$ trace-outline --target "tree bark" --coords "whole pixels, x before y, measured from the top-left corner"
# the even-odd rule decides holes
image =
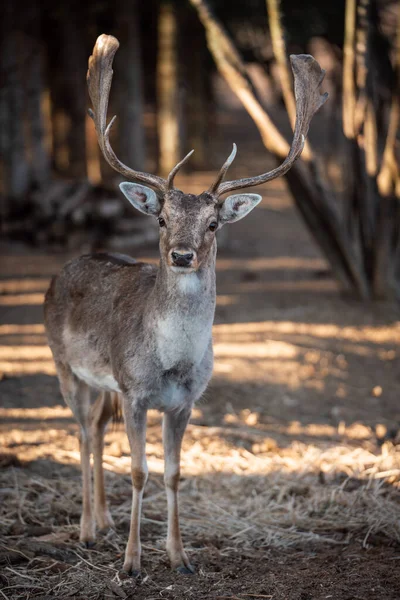
[[[117,24],[120,49],[116,56],[115,65],[116,76],[115,78],[117,99],[116,108],[118,131],[118,155],[123,162],[136,170],[143,171],[145,167],[145,147],[144,124],[143,87],[142,58],[140,32],[138,21],[139,3],[135,0],[128,3],[123,0],[118,0],[117,7]]]
[[[28,101],[26,105],[29,124],[29,129],[32,181],[32,183],[40,188],[44,188],[49,182],[50,176],[50,169],[49,150],[47,146],[44,109],[44,55],[41,40],[41,23],[40,6],[38,2],[31,2],[31,13],[33,17],[31,20],[35,25],[34,37],[31,41],[31,47],[30,58],[27,67],[26,90]]]
[[[4,177],[4,192],[5,196],[18,202],[12,206],[14,210],[26,196],[30,183],[30,170],[26,148],[26,143],[24,127],[24,104],[25,96],[23,83],[24,79],[24,66],[28,58],[25,46],[23,33],[13,29],[14,8],[9,5],[3,8],[2,28],[4,33],[1,44],[0,63],[0,126],[1,153]],[[4,212],[8,212],[8,208],[4,208]]]
[[[356,0],[346,0],[345,27],[345,35],[343,53],[343,93],[342,116],[344,133],[347,139],[355,139],[355,122],[354,124],[356,101],[356,96],[354,76],[355,52],[356,13]]]
[[[72,1],[61,5],[55,19],[51,24],[54,28],[54,33],[50,38],[49,56],[51,72],[50,81],[51,89],[53,145],[56,169],[69,178],[85,179],[87,174],[86,153],[86,133],[85,124],[87,109],[87,97],[85,75],[87,68],[87,59],[83,33],[85,25],[85,12],[78,4],[77,0]]]
[[[294,128],[296,113],[296,108],[291,79],[287,61],[286,50],[280,12],[280,0],[266,0],[270,33],[274,56],[279,70],[279,77],[282,89],[282,93],[292,128]]]
[[[391,293],[400,299],[400,287],[397,280],[399,263],[400,235],[399,237],[400,225],[399,203],[400,199],[400,171],[398,157],[396,153],[397,139],[400,126],[400,13],[399,11],[397,30],[394,68],[395,72],[396,84],[393,93],[390,111],[388,132],[386,138],[380,171],[377,177],[377,184],[380,195],[379,211],[376,242],[376,255],[374,275],[374,292],[377,297],[384,297]]]
[[[158,31],[157,87],[157,121],[159,144],[159,170],[163,176],[167,175],[180,159],[179,118],[178,83],[177,25],[175,9],[172,2],[161,3],[159,10]]]
[[[178,17],[180,26],[179,45],[179,54],[181,58],[181,67],[182,71],[180,85],[183,92],[183,110],[184,132],[182,141],[184,146],[183,155],[193,149],[195,150],[188,167],[195,169],[205,169],[209,164],[209,135],[213,114],[212,89],[210,78],[211,69],[207,63],[210,59],[206,43],[204,29],[198,19],[196,13],[190,5],[181,7]]]
[[[0,56],[0,150],[2,178],[2,192],[5,198],[18,201],[8,203],[8,208],[3,201],[2,211],[3,217],[8,212],[18,211],[22,202],[28,201],[28,193],[33,185],[40,188],[47,185],[50,175],[48,151],[45,136],[44,120],[42,99],[44,91],[43,72],[43,55],[40,41],[40,31],[41,11],[39,3],[34,0],[21,15],[16,4],[3,3],[0,18],[0,37],[1,41]]]
[[[1,119],[4,124],[3,147],[2,149],[5,175],[5,187],[6,195],[10,198],[19,201],[25,198],[30,185],[30,171],[26,149],[24,129],[24,94],[22,64],[27,58],[23,49],[22,34],[18,32],[12,32],[3,43],[2,60],[3,74],[6,84],[1,93],[2,97],[1,105],[4,112]]]

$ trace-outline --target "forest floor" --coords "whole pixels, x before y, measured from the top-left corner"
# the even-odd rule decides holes
[[[303,227],[280,180],[263,189],[263,204],[244,220],[228,228],[222,241],[217,268],[218,299],[214,331],[215,371],[210,387],[195,410],[184,441],[182,457],[181,518],[184,542],[197,574],[186,577],[170,571],[164,550],[166,530],[166,503],[162,481],[163,469],[160,414],[150,411],[147,450],[150,474],[145,496],[142,526],[143,576],[137,581],[121,573],[123,553],[128,531],[131,493],[128,444],[122,425],[107,433],[104,459],[108,496],[117,529],[99,535],[94,550],[83,549],[78,542],[81,494],[77,428],[62,400],[42,324],[42,298],[50,277],[69,256],[61,253],[41,253],[22,246],[2,246],[0,258],[0,597],[7,599],[79,598],[85,600],[101,598],[239,600],[265,599],[276,600],[398,600],[400,596],[400,447],[396,445],[400,420],[399,387],[400,322],[398,308],[388,303],[362,304],[340,296],[324,262]],[[211,174],[180,180],[186,190],[195,180],[200,189]],[[157,257],[157,248],[135,248],[136,258]]]

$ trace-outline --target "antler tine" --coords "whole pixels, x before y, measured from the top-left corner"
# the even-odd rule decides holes
[[[173,184],[174,178],[177,173],[180,169],[189,159],[194,152],[194,150],[191,150],[171,171],[168,176],[167,181],[167,190],[171,190],[173,188]]]
[[[327,93],[321,95],[319,89],[325,75],[325,72],[311,55],[291,55],[290,59],[293,73],[296,103],[296,121],[292,144],[288,155],[281,165],[271,171],[258,176],[225,182],[220,185],[214,193],[218,196],[236,189],[256,186],[283,175],[291,168],[293,164],[301,154],[312,118],[319,108],[324,104],[328,97]]]
[[[219,186],[223,180],[226,174],[236,155],[237,151],[237,147],[235,143],[233,143],[233,148],[230,154],[221,168],[219,173],[215,181],[210,187],[208,191],[211,193],[215,193],[218,189]]]
[[[110,131],[116,117],[111,120],[108,126],[106,126],[107,112],[113,73],[112,65],[115,54],[119,46],[118,40],[114,36],[102,34],[98,37],[88,64],[87,81],[90,98],[93,106],[93,110],[89,109],[89,113],[93,120],[95,125],[98,141],[104,157],[113,169],[130,179],[148,184],[160,191],[166,191],[167,181],[158,176],[134,170],[128,167],[119,160],[112,149],[109,139]]]

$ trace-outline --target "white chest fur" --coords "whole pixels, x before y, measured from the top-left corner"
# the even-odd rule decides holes
[[[177,281],[177,286],[181,295],[185,297],[184,307],[178,304],[157,320],[156,339],[158,353],[163,369],[167,370],[178,367],[181,363],[196,365],[200,364],[210,343],[212,334],[213,312],[209,310],[205,311],[201,309],[201,303],[198,311],[192,309],[199,304],[199,295],[201,295],[201,283],[196,273],[180,276]]]
[[[168,370],[178,366],[181,362],[192,363],[194,366],[199,364],[203,358],[210,342],[212,331],[212,318],[196,317],[192,315],[186,316],[182,316],[178,312],[172,311],[158,321],[157,328],[157,343],[158,353],[164,370]]]
[[[172,309],[157,321],[156,336],[158,353],[163,369],[167,370],[179,367],[181,363],[199,365],[205,354],[210,343],[212,334],[213,313],[209,311],[201,311],[185,310],[178,307]],[[201,283],[196,273],[179,276],[177,285],[181,294],[186,296],[188,303],[198,304],[198,296],[201,292]]]

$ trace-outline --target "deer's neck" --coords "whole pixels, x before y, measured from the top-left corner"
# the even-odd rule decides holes
[[[212,254],[201,266],[196,273],[175,273],[161,261],[159,272],[156,281],[153,298],[155,305],[150,307],[148,324],[156,340],[156,350],[163,369],[167,371],[172,369],[179,373],[188,372],[196,365],[200,365],[210,347],[212,336],[212,327],[215,309],[215,262],[216,246],[211,250]]]

